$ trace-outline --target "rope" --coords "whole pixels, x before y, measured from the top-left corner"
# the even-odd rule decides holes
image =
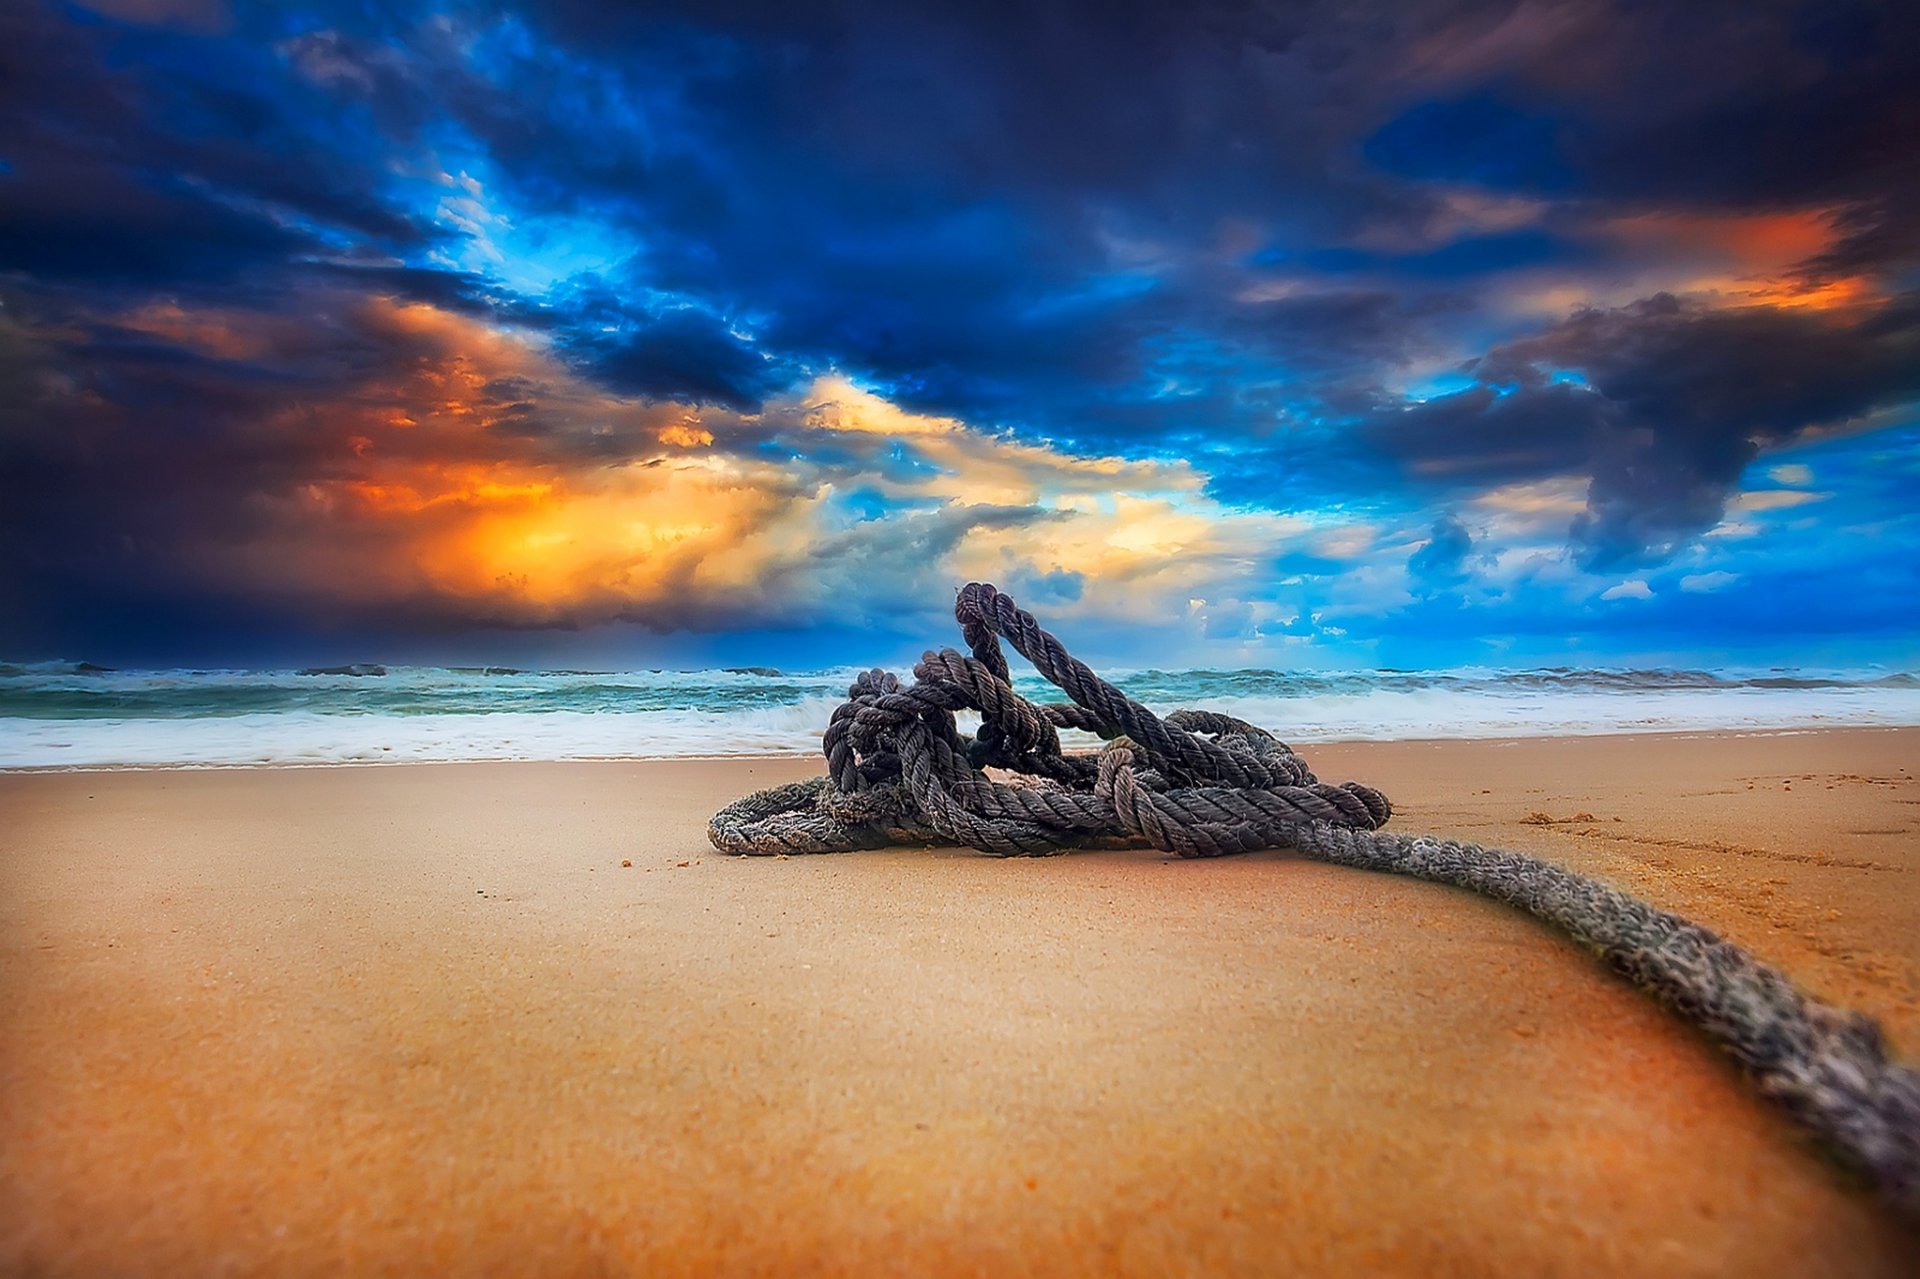
[[[955,609],[970,656],[948,649],[924,654],[910,685],[879,669],[860,674],[822,736],[829,775],[752,794],[717,812],[708,829],[716,849],[746,855],[820,853],[911,844],[960,844],[1001,856],[1046,856],[1086,847],[1154,847],[1186,857],[1206,857],[1289,846],[1314,859],[1359,869],[1397,873],[1468,889],[1512,905],[1560,929],[1729,1051],[1762,1092],[1868,1179],[1901,1216],[1920,1222],[1920,1073],[1893,1062],[1877,1022],[1806,997],[1785,976],[1706,928],[1587,877],[1529,856],[1456,841],[1381,832],[1392,810],[1384,794],[1359,783],[1322,784],[1291,749],[1264,730],[1225,715],[1193,710],[1158,717],[1073,658],[1056,638],[993,586],[974,583],[960,591]],[[1072,700],[1036,705],[1013,691],[1001,638]],[[1058,737],[1061,728],[1087,729],[1108,740],[1096,753],[1065,753]],[[983,725],[971,739],[958,733],[955,711],[978,710]],[[995,781],[986,768],[1024,774],[1021,785]]]

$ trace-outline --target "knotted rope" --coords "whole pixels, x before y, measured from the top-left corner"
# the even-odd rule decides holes
[[[1711,931],[1603,883],[1525,855],[1452,840],[1381,832],[1392,811],[1384,794],[1358,783],[1321,784],[1292,750],[1260,727],[1202,710],[1156,716],[1072,657],[1054,636],[992,586],[974,583],[960,591],[955,609],[971,657],[949,649],[924,654],[910,686],[880,669],[860,674],[822,735],[829,776],[754,793],[721,810],[710,822],[709,837],[720,851],[760,855],[833,852],[908,844],[963,844],[997,855],[1051,856],[1074,848],[1149,846],[1193,858],[1283,846],[1337,865],[1408,875],[1481,892],[1556,926],[1727,1049],[1763,1092],[1869,1179],[1900,1214],[1920,1222],[1920,1073],[1892,1062],[1880,1028],[1871,1018],[1812,1000],[1780,973]],[[1072,700],[1063,704],[1033,704],[1012,690],[1001,637]],[[1063,752],[1059,729],[1087,729],[1108,740],[1096,754]],[[971,739],[958,732],[955,711],[978,710],[983,725]],[[988,767],[1027,775],[1023,785],[995,781]]]

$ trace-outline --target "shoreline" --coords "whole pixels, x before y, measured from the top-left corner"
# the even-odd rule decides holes
[[[0,777],[73,774],[261,772],[528,764],[557,765],[763,762],[822,759],[817,750],[749,753],[495,758],[221,762],[0,766]],[[1282,738],[1302,756],[1324,747],[1485,745],[1500,746],[1580,740],[1768,738],[1828,734],[1913,732],[1920,729],[1920,724],[1789,725],[1770,727],[1708,727],[1657,729],[1638,728],[1478,737],[1334,738]]]
[[[747,790],[818,774],[817,756],[750,759],[102,770],[0,774],[0,1273],[595,1274],[1038,1273],[1728,1274],[1909,1275],[1920,1241],[1810,1145],[1710,1046],[1557,934],[1495,903],[1428,883],[1331,867],[1278,850],[1192,863],[1137,849],[1007,861],[945,847],[768,859],[725,857],[705,844],[705,818]],[[1380,785],[1397,807],[1392,826],[1515,848],[1599,877],[1721,932],[1823,999],[1876,1016],[1905,1061],[1920,1059],[1920,728],[1302,744],[1317,775]]]

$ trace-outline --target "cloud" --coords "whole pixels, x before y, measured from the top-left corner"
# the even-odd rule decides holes
[[[176,25],[201,31],[219,31],[225,29],[231,20],[225,0],[83,0],[81,7],[127,22],[162,25]]]
[[[1725,589],[1739,580],[1739,574],[1723,570],[1717,570],[1711,572],[1685,575],[1679,579],[1679,587],[1682,591],[1692,593],[1710,593]]]
[[[746,411],[757,409],[766,398],[792,384],[801,372],[795,365],[768,356],[717,318],[689,307],[651,316],[624,332],[583,334],[573,340],[572,350],[581,364],[594,378],[616,392],[652,399],[711,404]]]
[[[1647,600],[1653,598],[1653,592],[1646,581],[1639,579],[1631,579],[1617,584],[1601,592],[1598,598],[1609,601],[1623,599]]]
[[[1762,446],[1783,444],[1809,428],[1847,422],[1920,395],[1920,314],[1911,298],[1846,315],[1753,307],[1716,312],[1660,297],[1614,313],[1584,312],[1559,330],[1497,351],[1488,364],[1578,369],[1615,414],[1595,459],[1587,510],[1572,530],[1588,566],[1661,559],[1685,538],[1717,523],[1732,488]]]
[[[1232,571],[1241,558],[1300,527],[1287,519],[1224,512],[1201,494],[1205,478],[1180,463],[1079,455],[907,411],[842,379],[824,378],[751,412],[618,396],[572,369],[549,334],[413,302],[318,292],[284,314],[161,306],[71,320],[66,349],[87,351],[88,382],[67,384],[54,372],[71,357],[22,329],[8,333],[6,368],[20,368],[44,421],[67,422],[75,431],[0,438],[0,453],[26,484],[4,527],[28,611],[56,616],[84,595],[134,596],[161,587],[181,598],[223,598],[243,614],[271,614],[331,625],[385,622],[438,633],[474,627],[586,627],[627,620],[661,631],[804,625],[829,615],[847,626],[938,606],[957,581],[988,576],[1091,616],[1125,611]],[[89,463],[103,449],[125,464],[105,471]]]
[[[1595,455],[1608,428],[1609,405],[1585,386],[1534,379],[1537,384],[1515,389],[1482,383],[1459,392],[1426,400],[1383,407],[1361,423],[1360,438],[1396,459],[1414,475],[1442,484],[1481,485],[1541,477],[1584,467]]]
[[[1877,305],[1823,311],[1761,306],[1718,308],[1662,294],[1621,308],[1584,310],[1540,334],[1500,345],[1469,366],[1478,384],[1457,393],[1377,413],[1362,426],[1366,436],[1421,480],[1454,487],[1509,483],[1573,471],[1589,476],[1586,504],[1569,528],[1583,565],[1595,572],[1626,564],[1660,562],[1720,521],[1744,471],[1764,447],[1777,447],[1812,429],[1853,421],[1920,396],[1920,307],[1905,295]]]
[[[1738,494],[1729,501],[1727,509],[1739,515],[1760,511],[1787,509],[1825,500],[1833,495],[1800,490],[1760,490]]]
[[[1473,547],[1473,538],[1466,526],[1450,513],[1442,516],[1435,522],[1429,538],[1408,560],[1408,572],[1433,588],[1458,584],[1466,579],[1466,560]]]

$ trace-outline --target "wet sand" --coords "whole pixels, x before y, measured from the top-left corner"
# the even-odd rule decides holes
[[[1920,1243],[1774,1113],[1712,1048],[1542,926],[1454,889],[1316,865],[1282,852],[1190,864],[1139,851],[1003,862],[949,849],[777,859],[722,858],[704,844],[705,816],[745,790],[818,772],[813,760],[705,763],[513,764],[0,776],[0,1272],[11,1274],[1006,1274],[1913,1275]],[[1910,1062],[1920,1048],[1920,729],[1306,747],[1322,778],[1370,780],[1396,799],[1396,825],[1527,850],[1596,874],[1724,932],[1826,998],[1877,1015]]]

